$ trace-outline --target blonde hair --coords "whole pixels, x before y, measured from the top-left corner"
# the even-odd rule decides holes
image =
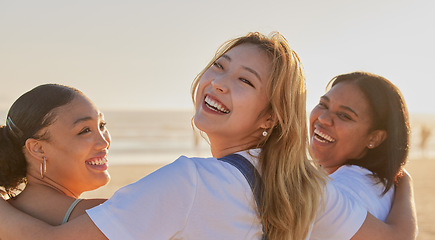
[[[259,161],[261,165],[263,185],[263,198],[258,210],[268,239],[305,239],[323,197],[323,189],[325,182],[325,174],[308,159],[308,134],[306,120],[306,94],[305,79],[302,66],[298,56],[289,46],[287,41],[281,34],[274,32],[267,36],[255,32],[228,41],[219,48],[215,56],[206,67],[195,79],[192,85],[192,98],[194,102],[198,84],[202,76],[213,64],[221,56],[236,46],[247,43],[256,45],[270,56],[272,64],[272,73],[267,85],[267,93],[270,103],[266,110],[276,121],[276,125],[268,131],[268,136],[257,145],[262,149]]]

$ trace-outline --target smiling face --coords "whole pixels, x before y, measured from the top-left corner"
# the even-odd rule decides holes
[[[55,118],[53,123],[40,131],[48,134],[48,140],[39,140],[43,149],[47,162],[47,177],[73,193],[77,196],[83,192],[95,189],[104,185],[109,181],[110,177],[107,171],[107,155],[111,140],[109,132],[106,128],[103,116],[90,101],[86,97],[77,94],[71,102],[54,110]]]
[[[243,150],[256,145],[259,141],[263,130],[270,127],[269,122],[270,115],[265,113],[265,109],[268,107],[269,103],[266,93],[266,86],[271,73],[271,66],[270,59],[265,52],[255,45],[246,43],[237,46],[228,51],[222,56],[204,73],[199,82],[196,98],[196,110],[194,121],[197,128],[206,133],[211,143],[212,152],[215,157],[224,156],[230,153]]]
[[[367,150],[380,143],[375,142],[378,131],[372,131],[372,119],[368,100],[359,88],[355,84],[347,82],[342,82],[333,87],[320,99],[319,103],[312,111],[310,117],[310,133],[311,139],[310,146],[313,156],[329,173],[333,172],[348,160],[353,159],[359,159],[365,155]]]

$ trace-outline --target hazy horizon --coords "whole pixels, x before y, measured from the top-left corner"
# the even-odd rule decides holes
[[[0,109],[8,109],[15,99],[25,92],[42,83],[60,83],[78,88],[88,96],[104,111],[117,109],[146,110],[164,110],[191,109],[190,86],[192,80],[199,73],[223,42],[251,31],[258,31],[266,34],[272,31],[280,31],[300,57],[305,68],[308,94],[307,109],[311,110],[323,93],[327,82],[336,75],[353,71],[367,71],[384,76],[400,88],[412,114],[435,114],[435,101],[432,96],[432,89],[435,85],[435,72],[431,70],[435,51],[435,31],[432,26],[435,21],[435,1],[425,0],[408,1],[400,0],[383,0],[349,1],[345,0],[275,1],[224,1],[214,2],[186,0],[182,2],[170,0],[158,1],[117,1],[113,0],[67,1],[44,0],[36,1],[0,1],[0,29],[2,34],[0,48]]]

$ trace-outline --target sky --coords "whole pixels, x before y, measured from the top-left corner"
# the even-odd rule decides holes
[[[149,1],[145,0],[80,0],[70,1],[48,0],[24,0],[20,1],[0,0],[0,109],[7,109],[20,95],[38,85],[46,83],[60,83],[78,88],[93,100],[101,110],[125,109],[129,110],[156,109],[168,110],[191,109],[190,85],[195,76],[203,69],[220,45],[227,40],[255,31],[267,34],[272,31],[278,31],[283,34],[300,57],[305,69],[308,90],[307,109],[310,110],[324,93],[327,82],[336,75],[356,71],[366,71],[384,76],[400,88],[407,102],[410,113],[435,114],[435,101],[432,95],[435,84],[434,58],[435,54],[435,1],[429,0],[310,0],[292,1],[222,0],[218,1],[170,0]]]

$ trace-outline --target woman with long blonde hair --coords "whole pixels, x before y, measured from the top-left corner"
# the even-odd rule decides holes
[[[85,214],[60,227],[53,227],[24,215],[0,200],[0,211],[8,217],[0,218],[0,238],[5,239],[218,239],[308,239],[315,232],[324,234],[325,239],[349,239],[357,232],[370,234],[366,226],[359,231],[361,226],[379,225],[378,233],[391,234],[390,228],[382,228],[374,219],[367,216],[367,210],[347,198],[332,184],[326,182],[325,174],[309,161],[307,156],[308,140],[305,103],[306,94],[304,73],[299,59],[282,35],[274,33],[268,37],[258,33],[251,33],[225,43],[206,67],[193,82],[192,91],[196,111],[193,122],[198,129],[207,135],[213,158],[189,158],[184,156],[138,181],[117,191],[114,196],[103,204],[90,210]],[[26,227],[26,231],[18,232],[9,230],[18,226]],[[399,207],[406,208],[406,200]],[[379,239],[388,239],[381,235]]]
[[[272,60],[271,67],[271,74],[264,87],[269,102],[262,111],[261,116],[268,116],[273,123],[269,128],[264,129],[265,136],[257,137],[249,148],[261,148],[262,150],[258,158],[261,175],[264,185],[263,201],[260,208],[260,213],[264,228],[270,239],[303,239],[307,232],[317,210],[322,193],[322,187],[325,181],[321,172],[308,160],[306,152],[308,145],[306,118],[306,91],[304,73],[298,56],[289,46],[287,42],[281,34],[275,33],[268,37],[255,32],[246,36],[229,41],[222,46],[207,66],[197,77],[192,85],[192,97],[197,102],[202,99],[195,99],[201,79],[214,65],[219,64],[219,59],[232,49],[245,44],[251,44],[262,50]]]

